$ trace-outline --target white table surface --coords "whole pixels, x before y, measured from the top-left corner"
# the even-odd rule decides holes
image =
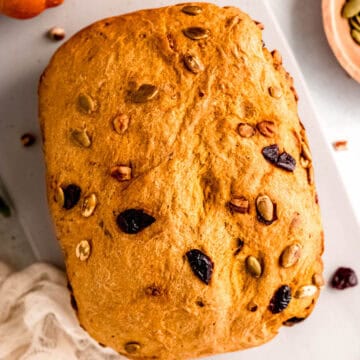
[[[329,142],[344,139],[349,141],[349,151],[343,152],[334,152],[335,159],[347,191],[359,224],[360,221],[360,113],[358,108],[360,104],[360,85],[350,78],[339,65],[326,40],[322,25],[321,0],[267,0],[270,4],[302,71],[313,99],[317,114]]]
[[[303,73],[314,102],[317,113],[329,142],[341,139],[349,140],[349,150],[342,152],[334,152],[335,158],[359,223],[360,221],[360,163],[360,117],[358,107],[360,96],[360,85],[348,77],[338,64],[328,45],[322,28],[321,1],[307,0],[268,0],[298,62]],[[22,267],[32,262],[34,257],[21,229],[15,230],[11,220],[0,218],[0,260],[5,260],[18,267]],[[15,20],[0,17],[0,36],[12,36],[6,30],[8,26],[14,26]],[[15,126],[9,130],[9,136],[14,136],[14,141],[18,141],[21,129]],[[31,149],[26,149],[29,153],[24,152],[24,157],[32,158]],[[6,56],[6,49],[0,48],[0,56]],[[23,56],[36,56],[36,54],[23,53]],[[10,99],[17,94],[9,94]],[[32,34],[39,37],[43,34]],[[36,176],[36,174],[28,174],[28,176]],[[44,61],[39,59],[39,64]],[[19,77],[23,75],[19,72]]]

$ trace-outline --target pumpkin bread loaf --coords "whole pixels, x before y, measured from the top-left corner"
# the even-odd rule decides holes
[[[312,161],[304,129],[297,115],[297,97],[291,77],[282,67],[280,54],[276,51],[271,53],[263,46],[261,26],[236,7],[221,8],[211,4],[193,3],[137,12],[100,21],[79,32],[58,50],[42,76],[39,90],[40,116],[47,169],[47,189],[50,208],[65,258],[73,304],[81,324],[96,340],[133,359],[185,359],[244,349],[262,344],[273,338],[283,324],[291,325],[305,319],[312,311],[322,284],[323,235],[314,181]]]

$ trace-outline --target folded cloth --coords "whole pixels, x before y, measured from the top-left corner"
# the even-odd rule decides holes
[[[89,360],[120,360],[125,358],[108,348],[100,347],[79,325],[75,314],[70,304],[70,297],[65,274],[51,265],[40,263],[34,264],[19,272],[15,272],[8,266],[0,261],[0,360]]]

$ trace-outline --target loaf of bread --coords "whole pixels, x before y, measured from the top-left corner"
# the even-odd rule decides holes
[[[282,325],[292,325],[303,320],[311,313],[322,285],[323,234],[313,174],[312,159],[304,129],[297,115],[297,97],[291,76],[285,71],[278,51],[269,52],[263,45],[261,25],[237,8],[201,3],[194,3],[141,11],[100,21],[79,32],[57,51],[41,78],[39,91],[40,115],[47,170],[47,189],[50,208],[65,259],[73,305],[81,325],[97,341],[133,359],[186,359],[249,348],[265,343],[274,337]]]

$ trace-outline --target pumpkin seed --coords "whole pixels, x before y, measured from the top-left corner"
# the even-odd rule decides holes
[[[78,102],[80,107],[85,113],[89,114],[95,111],[96,110],[96,106],[95,102],[89,95],[85,94],[81,94],[78,99]]]
[[[303,286],[298,289],[295,294],[294,297],[299,299],[313,296],[318,290],[318,288],[316,286],[312,285],[305,285],[307,286]]]
[[[204,70],[204,66],[199,59],[195,56],[190,54],[186,54],[184,57],[184,63],[187,69],[191,72],[195,74],[196,74]]]
[[[90,244],[88,240],[82,240],[77,244],[75,252],[77,258],[81,261],[86,261],[89,257],[90,256],[91,248]]]
[[[256,200],[256,205],[257,211],[261,218],[267,222],[272,222],[274,219],[274,205],[270,198],[266,195],[260,195]]]
[[[342,16],[346,18],[351,18],[356,15],[360,12],[360,0],[351,0],[347,2],[346,2],[342,10]]]
[[[291,86],[290,89],[294,96],[295,101],[298,101],[299,100],[299,96],[294,86]]]
[[[316,274],[313,274],[312,279],[312,283],[319,288],[323,287],[325,283],[324,279],[322,275],[323,274],[318,273],[314,273]]]
[[[209,34],[209,30],[205,29],[201,27],[190,27],[185,29],[184,28],[183,33],[184,35],[192,40],[199,40],[208,38]]]
[[[240,123],[238,126],[238,132],[240,136],[245,138],[249,138],[253,136],[254,136],[256,131],[254,127],[248,124],[244,123]]]
[[[301,249],[302,249],[301,245],[296,243],[291,245],[287,246],[282,253],[280,259],[280,263],[282,267],[287,268],[294,266],[299,260],[301,256]]]
[[[64,191],[62,187],[57,187],[55,195],[55,202],[56,202],[61,206],[59,207],[63,207],[65,202],[65,198]]]
[[[250,275],[256,278],[258,278],[261,276],[262,272],[262,267],[259,261],[256,257],[252,256],[248,256],[246,259],[246,268]]]
[[[158,91],[158,87],[154,85],[148,84],[142,84],[132,95],[132,101],[136,103],[144,103],[151,100],[157,95]]]
[[[351,26],[355,29],[359,31],[360,31],[360,25],[355,18],[351,18],[349,21]]]
[[[360,31],[356,30],[357,29],[352,29],[351,31],[351,35],[353,39],[356,43],[360,45]]]
[[[140,351],[140,344],[136,342],[129,342],[125,344],[125,348],[126,352],[131,354],[136,353],[139,349]]]
[[[312,164],[310,160],[306,159],[302,156],[300,158],[300,163],[303,168],[309,168]]]
[[[73,142],[79,146],[87,148],[91,146],[91,140],[85,129],[80,130],[76,129],[74,130],[72,130],[71,135]]]
[[[51,40],[56,41],[60,41],[64,39],[65,37],[65,31],[63,28],[57,27],[52,27],[47,33],[48,38]]]
[[[268,90],[271,97],[278,99],[282,97],[282,92],[280,88],[279,87],[275,87],[271,86]]]
[[[268,137],[272,137],[274,136],[276,131],[276,127],[274,122],[265,120],[257,124],[257,128],[258,130],[263,136]]]
[[[272,51],[271,54],[273,58],[273,61],[274,65],[281,65],[282,63],[282,57],[279,51],[275,49],[275,50]]]
[[[260,30],[264,30],[265,28],[264,24],[258,21],[254,21],[255,24]]]
[[[301,154],[305,159],[310,161],[311,163],[312,161],[312,156],[309,148],[308,146],[305,142],[303,143],[302,144],[302,150]]]
[[[114,117],[113,122],[112,120],[113,128],[118,134],[122,134],[127,130],[129,123],[129,118],[126,114],[122,114],[122,113]]]
[[[311,166],[307,168],[307,177],[309,185],[313,185],[314,183],[314,171],[312,166]]]
[[[233,196],[230,202],[230,207],[234,212],[238,212],[244,214],[248,212],[249,208],[249,202],[245,197],[241,196]]]
[[[82,216],[86,217],[90,217],[93,213],[96,207],[97,203],[97,198],[95,194],[93,193],[88,196],[84,198],[82,206],[81,211]]]
[[[181,11],[186,14],[189,15],[194,16],[198,15],[202,12],[202,8],[198,6],[194,6],[191,5],[183,7]]]

